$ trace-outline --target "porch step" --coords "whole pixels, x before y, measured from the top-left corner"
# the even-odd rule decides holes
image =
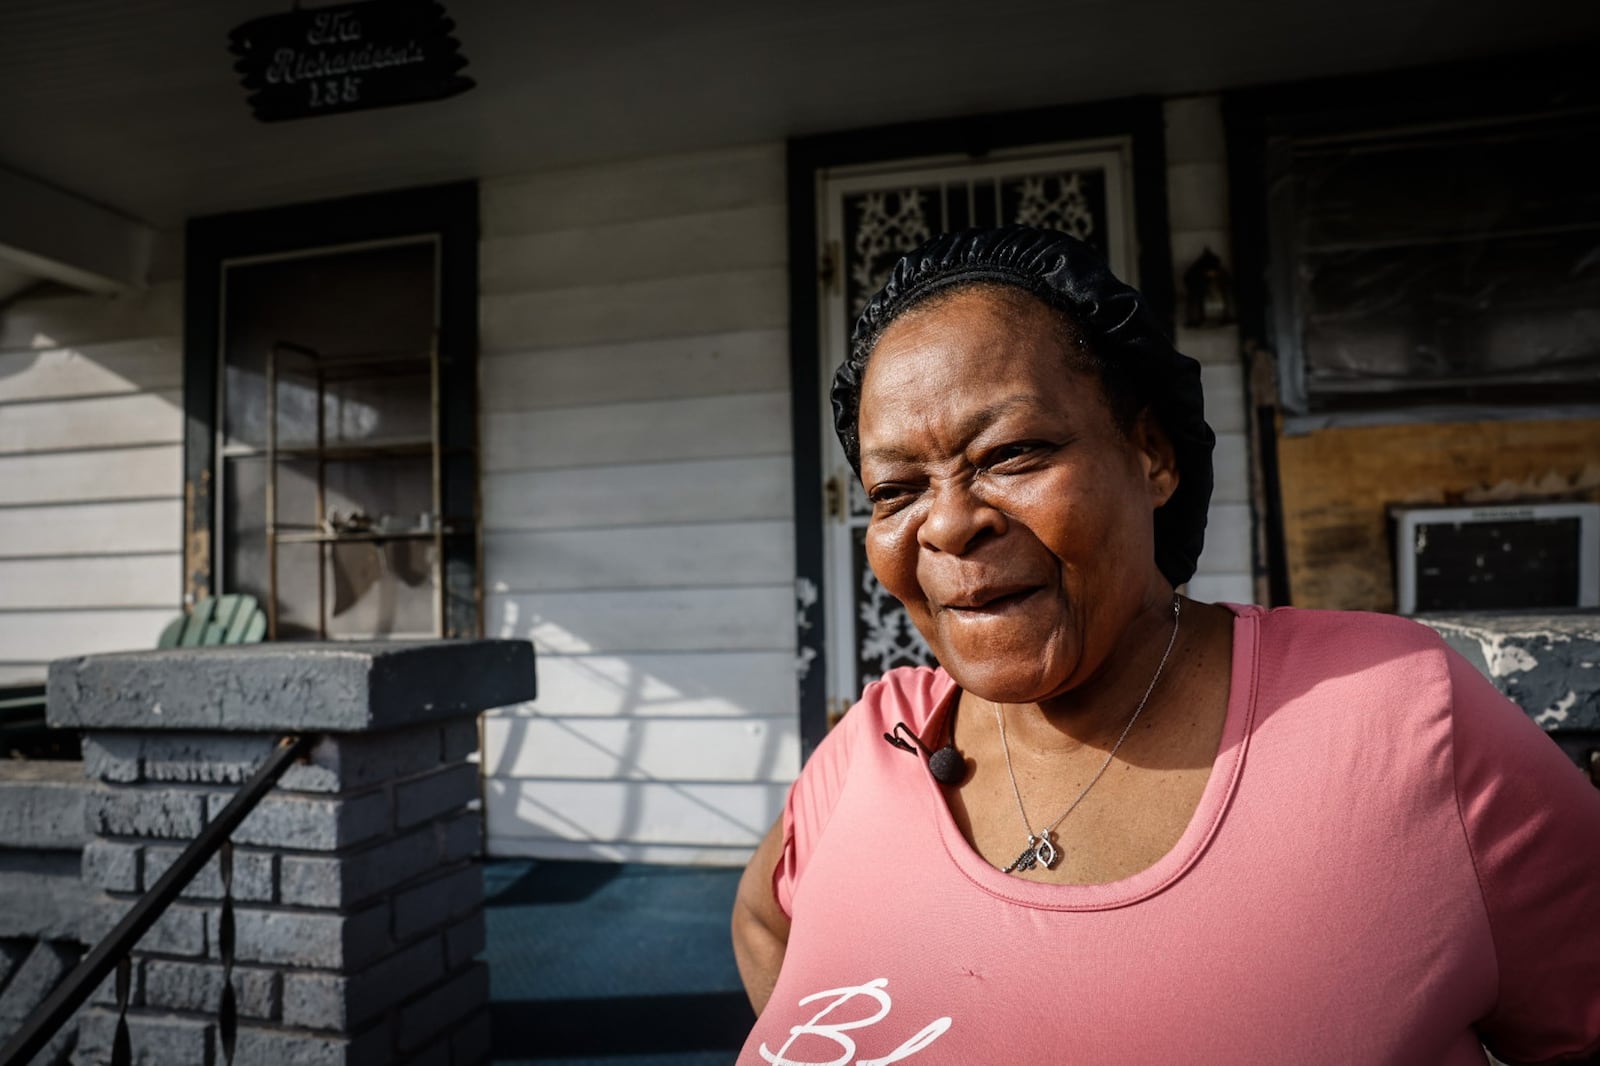
[[[82,761],[2,760],[0,764],[0,848],[39,850],[81,850],[88,838],[85,822],[85,794],[92,784],[85,778]]]
[[[77,943],[21,939],[0,939],[0,1042],[11,1036],[79,961],[85,949]],[[69,1024],[31,1061],[37,1066],[51,1066],[66,1062],[76,1040],[77,1025]]]

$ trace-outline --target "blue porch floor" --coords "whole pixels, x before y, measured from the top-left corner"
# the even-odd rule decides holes
[[[738,978],[729,943],[728,922],[739,871],[725,869],[523,860],[491,862],[485,866],[487,938],[495,1065],[504,1066],[725,1066],[733,1061],[754,1019]]]

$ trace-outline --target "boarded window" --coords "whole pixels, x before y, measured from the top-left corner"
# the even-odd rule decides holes
[[[1285,403],[1296,411],[1423,403],[1532,403],[1600,399],[1600,191],[1589,161],[1600,138],[1600,113],[1591,110],[1338,135],[1278,139],[1269,147],[1274,288]]]

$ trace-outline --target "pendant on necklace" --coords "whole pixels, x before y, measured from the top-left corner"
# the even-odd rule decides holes
[[[1046,869],[1052,869],[1059,858],[1059,852],[1050,840],[1050,831],[1046,830],[1039,838],[1034,848],[1035,856],[1039,864]]]
[[[1042,836],[1029,835],[1027,847],[1007,866],[1000,868],[1000,872],[1007,874],[1025,872],[1037,865],[1047,869],[1053,869],[1061,854],[1050,840],[1048,832]]]
[[[1038,860],[1037,853],[1038,839],[1030,833],[1027,846],[1010,865],[1001,868],[1001,872],[1007,874],[1025,871],[1032,868]]]

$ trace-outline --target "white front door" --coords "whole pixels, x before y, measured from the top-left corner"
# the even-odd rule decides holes
[[[900,256],[940,232],[976,225],[1021,223],[1057,229],[1079,237],[1106,256],[1116,276],[1137,285],[1130,140],[1126,137],[998,153],[977,162],[962,158],[893,165],[834,169],[819,173],[819,239],[827,259],[821,281],[822,393],[825,492],[824,537],[829,676],[828,707],[830,722],[857,699],[863,686],[896,666],[934,663],[930,652],[899,603],[889,596],[866,565],[863,542],[870,507],[834,435],[828,391],[835,368],[844,360],[853,323]]]

